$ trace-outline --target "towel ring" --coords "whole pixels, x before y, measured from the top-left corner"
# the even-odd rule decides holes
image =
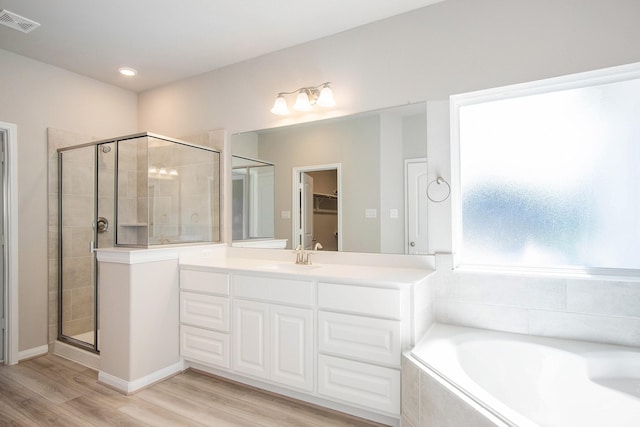
[[[449,183],[445,179],[441,177],[437,177],[436,179],[432,181],[428,184],[426,192],[427,194],[427,198],[431,201],[435,203],[439,203],[443,202],[449,198],[451,190]],[[433,184],[437,184],[437,186],[446,185],[446,196],[439,198],[433,198],[430,194]]]

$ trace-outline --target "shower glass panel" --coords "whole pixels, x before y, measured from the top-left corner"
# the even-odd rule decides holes
[[[98,267],[94,249],[118,246],[149,247],[155,245],[200,242],[216,242],[220,240],[220,154],[215,150],[145,133],[58,149],[59,214],[58,323],[58,340],[95,352],[99,351],[98,306]]]
[[[117,174],[117,226],[116,245],[143,247],[167,244],[177,244],[220,241],[219,216],[220,200],[219,179],[219,153],[210,149],[150,135],[143,135],[117,142],[118,159]]]
[[[75,148],[59,152],[59,184],[60,232],[59,247],[60,258],[59,279],[59,339],[94,351],[98,351],[98,336],[96,287],[97,267],[93,247],[113,247],[113,233],[107,225],[113,217],[114,211],[113,205],[115,158],[112,151],[113,144],[103,144]],[[103,226],[97,227],[97,218],[102,220]]]
[[[233,155],[232,160],[232,240],[237,241],[252,239],[260,239],[273,238],[275,234],[274,225],[274,213],[275,209],[274,200],[274,180],[275,166],[270,163]]]

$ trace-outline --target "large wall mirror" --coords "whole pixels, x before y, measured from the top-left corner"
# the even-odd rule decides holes
[[[273,235],[261,236],[262,241],[273,239],[283,243],[281,247],[294,248],[300,244],[310,249],[319,243],[323,249],[359,252],[397,254],[426,254],[426,183],[427,177],[426,104],[418,103],[355,115],[233,135],[231,140],[234,165],[249,159],[260,164],[271,165],[273,174],[273,204],[264,203],[264,211],[257,216],[264,222],[273,221]],[[234,228],[234,245],[249,240]],[[234,179],[233,202],[244,198],[235,192],[243,186]],[[234,166],[234,177],[240,179]],[[269,228],[267,224],[261,224],[264,230]]]

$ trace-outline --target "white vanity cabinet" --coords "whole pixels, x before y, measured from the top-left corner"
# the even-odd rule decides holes
[[[181,350],[184,361],[199,369],[310,402],[397,426],[400,419],[400,376],[401,353],[412,345],[415,338],[415,323],[427,322],[422,319],[415,319],[417,311],[412,296],[427,285],[428,271],[381,268],[364,270],[325,266],[293,273],[277,273],[262,271],[258,261],[255,268],[234,265],[227,259],[221,267],[181,266]],[[314,275],[314,271],[324,271],[324,275]]]
[[[240,275],[235,275],[233,281],[234,292],[233,315],[233,367],[234,371],[272,381],[285,386],[310,392],[313,388],[313,322],[314,282]],[[296,307],[280,303],[300,305]]]
[[[381,288],[322,282],[318,284],[318,393],[328,398],[347,402],[375,410],[396,414],[400,413],[400,375],[401,353],[408,346],[409,334],[410,295],[407,289]]]
[[[228,274],[205,271],[181,269],[180,274],[180,350],[183,358],[207,365],[225,368],[230,368],[230,278]]]

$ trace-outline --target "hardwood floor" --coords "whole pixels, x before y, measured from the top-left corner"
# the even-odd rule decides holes
[[[307,426],[316,427],[337,426],[370,427],[378,424],[292,400],[192,371],[175,376],[130,396],[126,396],[97,383],[97,372],[54,355],[48,355],[10,366],[0,366],[0,426],[166,426]]]

